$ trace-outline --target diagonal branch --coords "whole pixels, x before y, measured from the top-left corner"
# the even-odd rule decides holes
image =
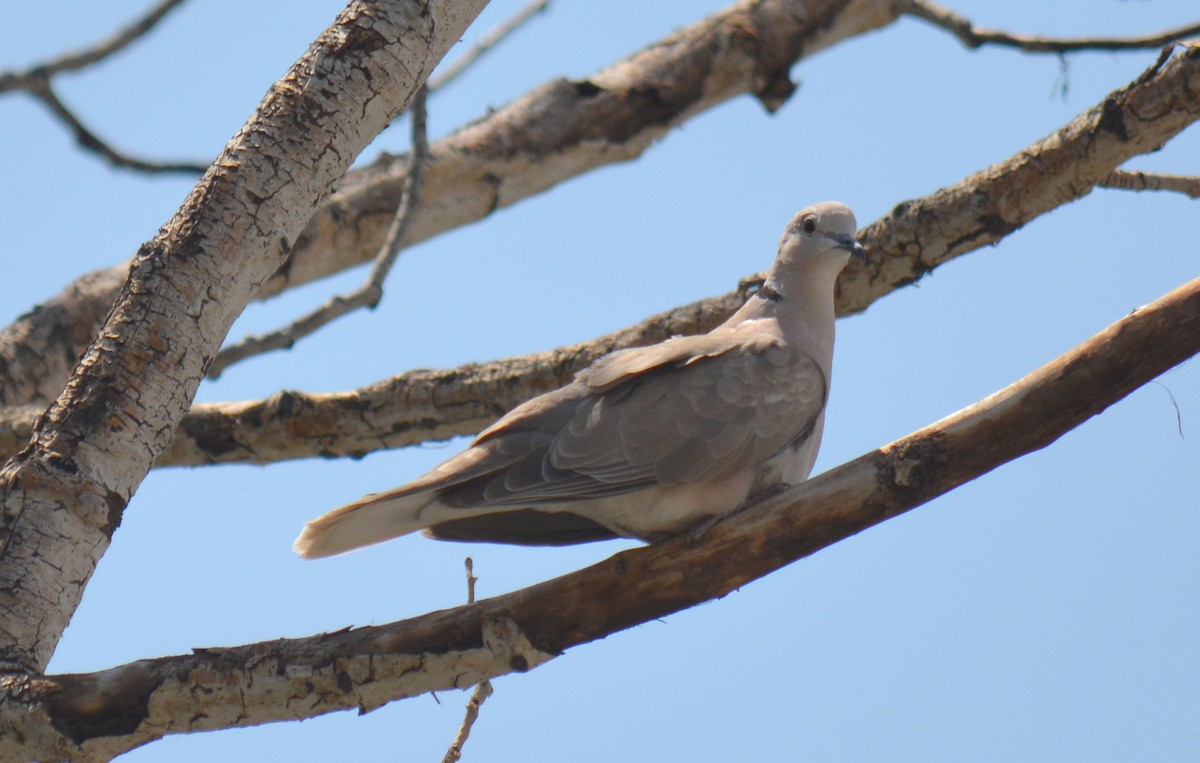
[[[191,404],[203,373],[231,326],[267,276],[279,267],[311,211],[326,197],[360,151],[404,109],[423,80],[485,4],[486,0],[354,0],[275,85],[173,216],[136,255],[126,286],[56,402],[38,419],[29,445],[0,470],[0,664],[9,671],[40,670],[52,654],[129,500]]]
[[[434,690],[460,688],[507,673],[528,671],[570,648],[719,597],[814,552],[921,505],[1013,459],[1046,446],[1150,380],[1200,352],[1200,278],[1121,319],[1082,344],[1011,385],[957,413],[802,484],[765,498],[714,526],[699,543],[685,538],[619,553],[589,568],[512,593],[395,623],[140,661],[96,673],[10,680],[7,686],[14,699],[0,707],[0,726],[22,729],[46,748],[78,753],[77,759],[114,755],[166,735],[305,718],[344,709],[370,710],[388,702]],[[6,735],[0,739],[0,756],[34,758],[38,752]]]
[[[897,17],[890,0],[805,0],[803,13],[796,13],[796,0],[745,0],[674,33],[582,80],[550,80],[509,104],[431,145],[425,196],[405,247],[481,219],[593,169],[636,159],[671,130],[735,96],[751,94],[770,112],[779,109],[796,88],[789,75],[792,65],[834,45],[891,23]],[[264,285],[260,295],[264,298],[370,260],[377,250],[401,190],[407,157],[385,157],[355,175],[316,214],[294,247],[287,264]]]
[[[382,298],[384,281],[397,259],[400,251],[399,243],[405,236],[419,207],[424,169],[428,152],[426,100],[428,88],[423,86],[414,97],[409,109],[412,122],[411,131],[412,150],[409,158],[404,191],[366,282],[352,292],[334,297],[315,310],[279,330],[260,336],[248,336],[236,343],[222,348],[208,368],[207,375],[215,379],[231,364],[271,351],[290,348],[298,341],[343,316],[362,308],[374,309]]]
[[[0,72],[0,93],[24,90],[41,102],[68,128],[81,148],[96,153],[115,167],[153,174],[179,173],[197,175],[205,171],[207,164],[184,162],[157,162],[139,159],[119,151],[100,138],[81,121],[58,97],[51,84],[52,77],[62,73],[77,71],[97,63],[115,54],[147,34],[172,10],[181,5],[184,0],[162,0],[142,17],[107,39],[89,48],[34,65],[22,71]]]
[[[1160,48],[1200,34],[1200,23],[1186,25],[1158,33],[1140,36],[1064,38],[1024,35],[977,27],[968,19],[929,0],[901,0],[898,5],[902,13],[924,20],[955,35],[966,47],[974,49],[989,44],[1014,48],[1027,52],[1046,52],[1061,53],[1091,50],[1096,51],[1142,50]]]
[[[77,116],[57,97],[48,78],[34,79],[28,83],[27,91],[44,104],[73,133],[76,143],[83,149],[94,152],[116,167],[154,174],[179,174],[198,175],[204,172],[208,165],[188,162],[156,162],[137,158],[119,151],[100,138],[81,122]]]

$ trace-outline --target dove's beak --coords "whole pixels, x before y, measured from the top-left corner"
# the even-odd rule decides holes
[[[851,256],[856,257],[862,260],[866,260],[866,252],[863,246],[852,236],[840,236],[835,239],[838,243],[839,247],[849,252]]]

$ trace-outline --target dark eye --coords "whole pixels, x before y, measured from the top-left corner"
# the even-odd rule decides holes
[[[806,234],[814,234],[817,226],[815,217],[809,216],[802,219],[801,226],[802,231]]]

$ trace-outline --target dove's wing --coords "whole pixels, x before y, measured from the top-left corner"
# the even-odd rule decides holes
[[[815,363],[802,352],[770,336],[736,331],[717,332],[617,354],[582,373],[574,386],[583,386],[588,394],[564,395],[557,405],[542,405],[537,411],[518,410],[481,435],[473,448],[493,452],[494,470],[461,472],[439,487],[439,503],[452,507],[538,507],[618,495],[654,486],[719,482],[758,465],[778,451],[810,432],[825,403],[826,381]]]

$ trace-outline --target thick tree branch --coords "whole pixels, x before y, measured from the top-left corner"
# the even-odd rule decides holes
[[[77,71],[99,62],[118,52],[150,32],[169,12],[182,4],[185,0],[161,0],[143,16],[107,39],[87,49],[64,54],[53,59],[33,65],[22,71],[12,71],[0,73],[0,94],[16,90],[29,90],[41,81],[64,72]]]
[[[970,20],[928,0],[902,0],[897,3],[902,13],[924,20],[955,35],[966,47],[974,49],[989,44],[1015,48],[1028,52],[1045,52],[1060,53],[1090,50],[1141,50],[1159,48],[1200,34],[1200,23],[1187,25],[1155,34],[1127,37],[1107,37],[1061,38],[1017,34],[977,27]]]
[[[0,332],[0,406],[33,405],[43,408],[58,395],[68,375],[98,330],[129,272],[129,263],[79,277],[60,293],[22,316]],[[4,450],[8,455],[16,450]]]
[[[341,709],[370,710],[389,701],[440,689],[463,688],[487,678],[530,669],[571,648],[721,596],[796,560],[918,506],[1013,459],[1046,446],[1150,380],[1200,352],[1200,278],[1141,308],[1024,378],[960,412],[795,487],[765,498],[715,526],[698,542],[684,538],[619,553],[589,568],[512,593],[386,625],[145,660],[97,673],[9,680],[12,701],[0,708],[0,728],[24,727],[39,747],[18,746],[11,734],[0,735],[0,756],[99,760],[168,734],[243,726],[313,716]]]
[[[264,280],[280,263],[312,211],[330,192],[356,155],[405,108],[417,88],[487,0],[354,0],[268,94],[245,126],[229,143],[174,216],[137,254],[124,290],[57,401],[36,424],[30,444],[0,471],[0,665],[15,671],[41,670],[53,651],[129,499],[187,411],[203,373],[232,324]]]
[[[771,112],[780,107],[795,89],[788,75],[794,63],[847,39],[891,23],[897,17],[890,0],[744,0],[717,14],[684,28],[584,80],[551,80],[484,118],[431,145],[424,200],[405,246],[475,221],[590,170],[635,159],[670,130],[737,95],[752,94]],[[261,296],[269,296],[370,260],[382,240],[401,191],[408,157],[385,157],[348,180],[312,220],[293,249],[287,264],[264,285]]]
[[[449,137],[431,144],[422,204],[402,245],[407,246],[479,219],[590,170],[636,158],[670,129],[737,94],[752,93],[773,109],[793,90],[788,73],[793,62],[858,34],[888,24],[897,17],[890,0],[744,0],[724,12],[686,28],[585,80],[550,82]],[[296,241],[285,264],[264,283],[258,296],[263,298],[371,260],[379,250],[404,190],[408,157],[383,157],[375,165],[348,173],[336,194],[320,207]],[[9,406],[51,400],[10,394],[7,389],[57,393],[85,346],[64,341],[62,328],[67,301],[65,294],[52,300],[60,308],[52,313],[36,309],[0,333],[0,402]],[[81,320],[89,314],[103,316],[117,293],[91,292],[91,299],[104,304],[79,307]],[[93,336],[99,322],[71,329],[71,336]],[[52,325],[41,326],[42,315],[57,316]],[[113,268],[123,274],[128,265]]]

